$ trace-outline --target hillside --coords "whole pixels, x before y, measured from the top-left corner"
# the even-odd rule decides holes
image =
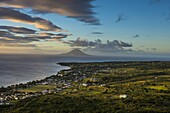
[[[1,106],[0,111],[3,113],[54,113],[63,113],[67,112],[76,113],[82,112],[83,113],[96,113],[100,112],[109,113],[115,112],[116,113],[169,113],[170,111],[170,74],[170,62],[107,62],[103,63],[62,63],[65,65],[72,67],[70,70],[64,70],[59,73],[59,77],[58,75],[47,78],[47,79],[57,81],[56,87],[63,90],[58,91],[55,93],[46,93],[48,94],[28,98],[21,100],[14,104],[9,106]],[[58,82],[63,80],[67,82],[61,84]],[[71,87],[67,87],[63,84],[68,84],[68,86],[71,84]],[[31,89],[29,88],[24,88],[24,90]],[[18,91],[21,89],[20,87]]]

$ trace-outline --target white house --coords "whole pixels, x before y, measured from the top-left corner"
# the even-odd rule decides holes
[[[81,85],[87,87],[89,85],[85,83],[84,83]]]
[[[127,95],[125,94],[121,94],[123,95],[119,95],[119,98],[127,98]]]

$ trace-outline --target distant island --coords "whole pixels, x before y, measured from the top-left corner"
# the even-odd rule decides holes
[[[65,56],[78,57],[88,57],[93,56],[88,54],[87,54],[82,51],[79,49],[74,49],[66,53],[61,54],[58,56]]]

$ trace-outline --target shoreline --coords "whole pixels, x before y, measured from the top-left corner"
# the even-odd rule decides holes
[[[5,88],[21,84],[25,84],[37,81],[38,83],[38,81],[42,81],[53,76],[58,76],[56,75],[62,71],[71,69],[72,68],[68,66],[71,64],[79,64],[94,63],[117,63],[121,62],[121,63],[136,62],[170,62],[170,61],[103,61],[99,62],[93,61],[95,62],[59,62],[54,64],[58,65],[62,67],[60,70],[59,69],[57,73],[44,77],[37,79],[39,78],[27,81],[21,81],[21,82],[8,85],[6,85],[0,86]]]
[[[60,63],[55,63],[55,65],[58,65],[62,67],[54,74],[50,75],[48,75],[46,76],[41,78],[40,76],[39,78],[26,81],[22,81],[17,83],[12,84],[14,83],[7,85],[2,85],[1,87],[7,88],[8,87],[15,86],[21,84],[26,84],[31,82],[45,80],[47,78],[48,78],[54,75],[57,75],[60,71],[65,70],[72,69],[68,66],[60,65]]]

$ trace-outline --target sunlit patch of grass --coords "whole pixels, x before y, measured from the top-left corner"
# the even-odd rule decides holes
[[[49,90],[52,89],[56,88],[56,86],[50,85],[35,85],[37,86],[33,86],[28,88],[18,90],[18,91],[23,92],[41,92],[41,91],[49,89]]]
[[[159,86],[161,85],[157,86],[148,86],[147,88],[151,89],[160,90],[168,90],[168,88],[164,86]]]

